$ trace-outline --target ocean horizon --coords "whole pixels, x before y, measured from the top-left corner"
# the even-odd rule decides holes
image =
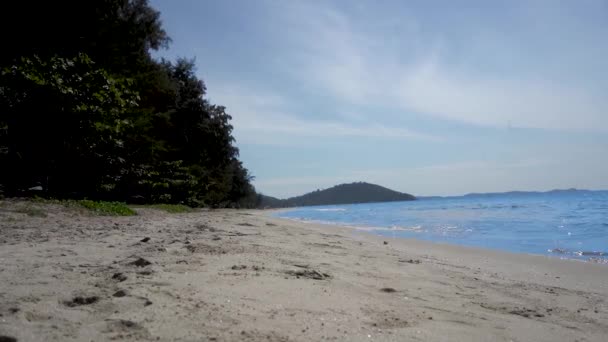
[[[414,201],[297,207],[276,213],[277,217],[302,221],[346,226],[378,235],[393,238],[411,238],[444,243],[506,251],[604,263],[608,263],[608,191],[554,191],[550,192],[516,192],[425,198]]]

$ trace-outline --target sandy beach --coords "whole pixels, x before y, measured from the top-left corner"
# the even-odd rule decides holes
[[[270,217],[268,211],[224,210],[203,210],[185,214],[171,214],[151,209],[138,209],[138,217],[100,217],[50,205],[40,207],[49,214],[45,217],[32,217],[14,210],[17,203],[0,207],[0,337],[0,341],[148,341],[469,341],[606,341],[608,337],[608,267],[603,265],[476,249],[411,240],[382,238],[344,227],[307,224]]]

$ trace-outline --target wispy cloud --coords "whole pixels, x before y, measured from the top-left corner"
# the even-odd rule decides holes
[[[607,188],[608,160],[604,156],[608,146],[608,46],[607,1],[514,0],[510,1],[374,1],[276,0],[214,2],[155,0],[161,8],[168,29],[175,39],[171,56],[197,56],[212,102],[225,105],[233,116],[234,133],[244,163],[256,177],[256,187],[269,195],[288,196],[348,181],[369,181],[414,194],[453,194],[470,192],[567,187]],[[234,12],[235,4],[248,10]]]
[[[562,76],[584,66],[584,60],[569,60],[570,48],[582,48],[571,40],[552,46],[553,50],[545,53],[552,59],[545,62],[555,65],[552,70],[545,69],[544,61],[531,58],[520,65],[505,65],[502,70],[484,70],[475,63],[480,56],[462,57],[463,63],[454,63],[453,51],[445,46],[446,36],[440,32],[433,34],[423,33],[416,18],[400,7],[400,24],[393,22],[389,13],[388,24],[369,27],[369,23],[381,19],[341,11],[325,2],[291,2],[278,6],[285,28],[278,40],[287,42],[279,57],[290,57],[283,67],[294,74],[294,79],[331,95],[336,103],[346,105],[373,105],[399,109],[404,115],[415,113],[478,125],[495,126],[507,126],[556,130],[569,130],[608,131],[608,100],[601,91],[577,82],[564,82]],[[573,39],[590,34],[601,36],[601,32],[589,32],[562,11],[554,10],[546,12],[549,18],[540,17],[537,6],[531,6],[522,20],[533,28],[535,21],[554,23],[555,27],[545,27],[543,33],[562,34]],[[493,59],[495,53],[508,51],[509,46],[502,46],[498,51],[496,41],[505,41],[502,36],[489,32],[478,36],[470,43],[478,50],[485,49],[486,58]],[[518,60],[517,53],[524,54],[521,46],[512,45],[513,59]],[[605,54],[608,50],[592,47],[592,52]],[[580,29],[577,35],[567,29]],[[483,31],[485,27],[481,26],[476,30]],[[467,45],[459,47],[466,50]]]
[[[481,125],[552,129],[561,130],[571,130],[608,131],[608,105],[605,98],[596,97],[581,90],[531,78],[525,79],[491,79],[460,74],[436,63],[430,63],[414,66],[405,72],[394,91],[395,97],[402,108],[443,118]]]
[[[352,123],[347,121],[308,119],[304,116],[298,116],[287,112],[287,100],[275,94],[257,92],[243,87],[223,86],[218,84],[210,94],[211,99],[226,106],[229,112],[234,113],[233,121],[235,126],[235,134],[239,142],[263,144],[296,144],[305,145],[310,144],[310,140],[304,138],[325,138],[358,137],[395,140],[419,140],[431,142],[440,142],[443,138],[401,127],[393,127],[375,122],[366,122]]]
[[[309,144],[311,140],[293,140],[294,137],[360,137],[440,141],[444,139],[430,133],[399,125],[399,116],[419,115],[482,126],[515,127],[570,131],[608,132],[608,100],[603,93],[563,82],[557,83],[540,72],[530,72],[530,68],[543,66],[534,64],[517,66],[502,72],[480,68],[474,63],[479,56],[461,57],[461,63],[455,63],[444,31],[428,33],[423,23],[403,5],[394,14],[384,11],[374,12],[369,4],[361,3],[347,11],[327,2],[319,1],[301,1],[279,2],[269,1],[267,18],[261,18],[271,37],[274,54],[268,61],[277,70],[288,77],[280,88],[258,82],[247,88],[240,79],[237,86],[222,81],[211,85],[211,95],[218,102],[226,105],[234,115],[237,137],[241,142],[269,144]],[[478,52],[486,49],[487,58],[492,58],[493,50],[505,51],[509,46],[497,47],[495,41],[507,41],[495,32],[477,33],[469,43]],[[564,13],[555,9],[548,12],[551,18],[538,18],[541,13],[536,6],[524,7],[527,21],[538,20],[558,25]],[[294,103],[323,101],[326,106],[325,113],[314,113],[292,109]],[[515,54],[522,46],[513,46]],[[467,49],[466,42],[459,50]]]

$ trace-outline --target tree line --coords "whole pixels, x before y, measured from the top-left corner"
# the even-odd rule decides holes
[[[3,52],[0,57],[0,190],[6,196],[18,196],[30,193],[27,189],[37,189],[46,196],[57,198],[82,198],[147,203],[181,203],[193,206],[254,206],[258,197],[251,183],[252,177],[239,159],[239,153],[232,135],[231,117],[223,106],[211,103],[206,98],[206,85],[196,76],[194,61],[186,59],[169,60],[153,58],[150,51],[168,47],[170,39],[162,26],[159,12],[150,6],[147,0],[89,0],[85,1],[22,1],[11,12],[11,20],[2,23],[4,33],[28,26],[3,42]]]

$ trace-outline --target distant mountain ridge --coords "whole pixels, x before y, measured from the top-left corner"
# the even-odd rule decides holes
[[[479,193],[469,193],[464,195],[456,196],[420,196],[416,198],[421,199],[438,199],[461,198],[472,198],[470,197],[489,198],[503,196],[507,195],[514,196],[524,196],[537,195],[566,194],[576,194],[598,192],[606,192],[606,190],[590,190],[570,188],[571,189],[555,189],[547,191],[511,191],[501,192]]]
[[[327,189],[314,191],[300,196],[293,197],[286,199],[279,199],[269,196],[261,195],[259,207],[269,207],[273,208],[282,207],[309,206],[324,205],[366,203],[377,202],[410,201],[417,198],[410,194],[398,192],[378,185],[362,182],[343,184],[337,185]]]

